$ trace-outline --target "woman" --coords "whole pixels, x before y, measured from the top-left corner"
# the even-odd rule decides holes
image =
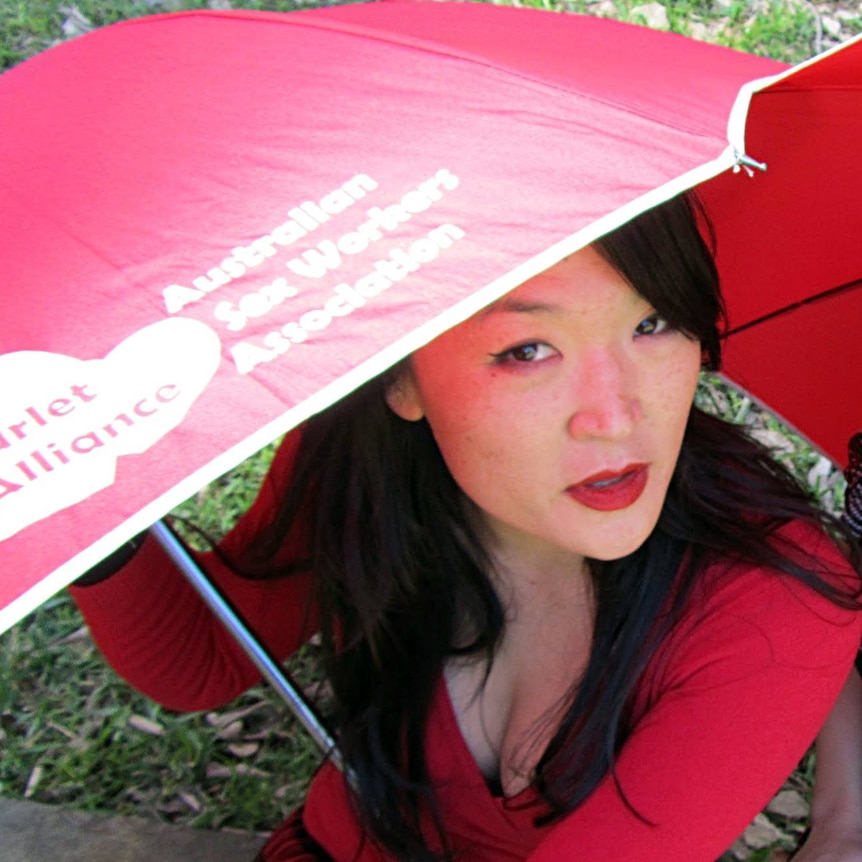
[[[843,685],[859,641],[858,582],[853,570],[823,533],[823,525],[839,529],[744,433],[691,407],[699,369],[718,367],[722,309],[715,267],[689,199],[670,201],[549,269],[310,422],[283,445],[255,507],[206,564],[276,652],[285,655],[319,627],[337,704],[333,721],[353,784],[327,764],[316,776],[305,805],[270,842],[262,858],[360,860],[713,860],[741,832],[803,755]],[[95,636],[120,672],[170,707],[200,709],[231,699],[257,677],[154,545],[148,541],[119,576],[74,591]]]

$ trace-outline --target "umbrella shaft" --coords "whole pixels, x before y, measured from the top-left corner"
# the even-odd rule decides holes
[[[203,600],[234,638],[265,678],[276,690],[298,720],[324,753],[341,766],[335,742],[311,707],[290,680],[283,669],[219,590],[208,578],[170,527],[161,520],[150,527],[150,532],[162,546]]]

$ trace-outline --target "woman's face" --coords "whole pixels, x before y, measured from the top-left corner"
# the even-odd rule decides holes
[[[563,557],[613,559],[629,554],[645,541],[657,522],[679,452],[697,380],[701,355],[699,344],[669,327],[593,248],[585,248],[519,287],[506,297],[413,354],[410,367],[386,396],[391,408],[405,420],[427,419],[447,466],[464,493],[475,503],[490,530],[493,549],[512,559],[538,563]]]

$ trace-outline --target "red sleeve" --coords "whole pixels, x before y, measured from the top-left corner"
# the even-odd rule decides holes
[[[259,859],[263,862],[334,862],[331,856],[308,834],[303,822],[303,809],[299,808],[275,830],[261,852]]]
[[[100,584],[70,590],[101,650],[117,672],[142,692],[170,708],[183,711],[215,708],[237,696],[260,679],[260,674],[177,569],[155,540],[149,536],[133,560],[119,573]],[[306,574],[270,580],[251,580],[238,576],[211,553],[195,554],[205,569],[274,654],[282,659],[300,646],[318,627],[311,600],[311,576]],[[252,507],[220,545],[232,557],[236,557],[270,520],[291,471],[299,434],[286,437]]]
[[[641,700],[642,716],[620,754],[616,770],[620,786],[641,820],[627,807],[612,779],[606,780],[586,803],[560,823],[529,857],[530,862],[557,862],[561,859],[607,860],[613,862],[710,862],[720,856],[771,798],[813,741],[841,688],[860,644],[861,614],[840,609],[795,581],[760,570],[739,568],[723,574],[718,588],[682,621],[661,651]],[[833,569],[849,575],[848,567],[827,540],[809,528],[793,528]]]

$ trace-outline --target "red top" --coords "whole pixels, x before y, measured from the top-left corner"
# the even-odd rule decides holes
[[[645,823],[627,808],[613,780],[605,780],[580,809],[550,827],[535,828],[533,818],[544,810],[531,787],[510,799],[492,795],[466,746],[442,680],[432,707],[427,738],[428,760],[450,839],[465,862],[596,860],[713,862],[765,805],[811,743],[842,686],[859,644],[862,616],[838,608],[795,581],[749,565],[715,566],[699,580],[685,615],[649,665],[636,697],[635,728],[617,760],[618,783]],[[151,540],[122,574],[94,587],[72,590],[97,640],[114,667],[140,689],[174,710],[208,709],[228,701],[259,680],[257,672]],[[288,655],[315,629],[314,613],[307,613],[311,578],[304,576],[272,581],[250,581],[234,575],[210,555],[202,555],[209,570],[277,654]],[[313,781],[304,812],[305,827],[336,861],[389,859],[362,839],[339,772],[326,765]],[[234,554],[252,539],[271,511],[291,459],[293,442],[283,447],[255,505],[221,546]],[[850,571],[830,542],[813,529],[794,523],[785,532],[816,553],[831,570]],[[275,834],[267,858],[273,862],[301,858],[291,839]]]

